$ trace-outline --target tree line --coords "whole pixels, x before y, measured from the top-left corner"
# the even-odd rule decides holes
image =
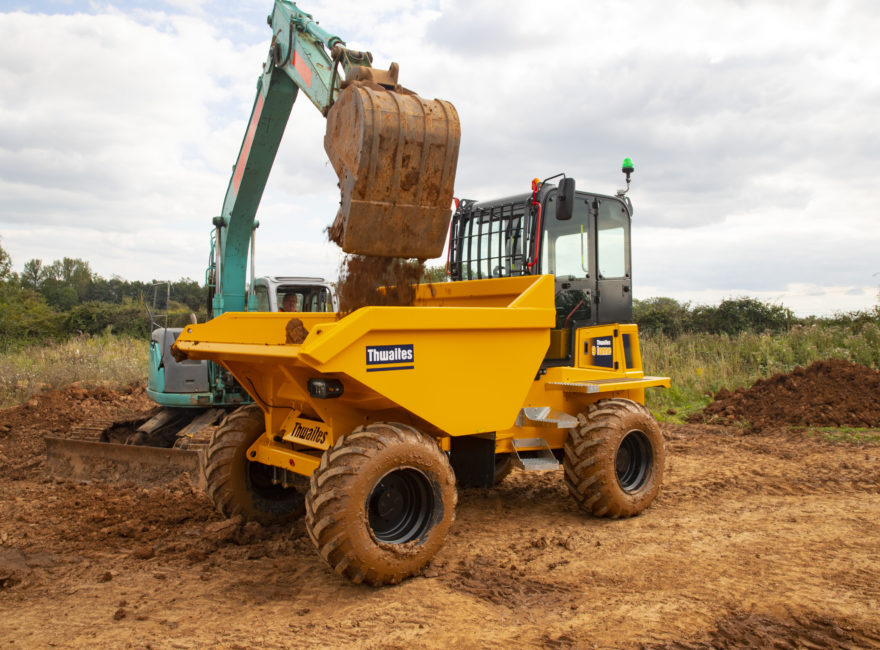
[[[743,332],[762,333],[779,333],[789,331],[795,326],[815,325],[844,326],[858,331],[866,324],[880,325],[880,305],[868,310],[840,313],[827,317],[810,316],[805,318],[796,317],[784,306],[765,302],[749,297],[724,299],[718,306],[704,305],[693,306],[688,302],[680,302],[668,297],[656,297],[644,300],[636,300],[633,305],[634,319],[642,333],[655,336],[660,335],[673,338],[686,334],[714,334],[734,336]]]
[[[20,273],[13,271],[11,258],[0,243],[0,345],[29,340],[59,339],[76,334],[95,334],[106,332],[147,337],[150,329],[150,313],[168,317],[168,326],[183,326],[194,313],[200,322],[207,318],[207,288],[188,277],[169,283],[129,281],[116,276],[106,279],[92,271],[87,261],[66,257],[48,264],[39,259],[31,259],[24,264]],[[742,332],[775,333],[786,331],[797,325],[841,325],[858,329],[867,323],[880,324],[880,305],[866,311],[845,313],[823,318],[797,318],[784,306],[746,297],[726,299],[716,306],[696,305],[666,297],[634,301],[634,320],[645,335],[675,338],[683,334],[700,333],[735,335]],[[439,282],[447,280],[444,267],[427,267],[422,281]]]
[[[150,312],[162,316],[162,325],[167,311],[170,325],[181,325],[189,320],[190,313],[196,313],[200,320],[205,320],[207,289],[195,280],[184,278],[168,283],[129,281],[116,276],[107,279],[92,271],[88,262],[77,258],[64,258],[47,264],[37,258],[26,262],[18,273],[13,270],[12,260],[0,242],[0,341],[6,344],[31,340],[61,339],[76,334],[97,334],[107,331],[134,336],[146,336],[150,329]]]

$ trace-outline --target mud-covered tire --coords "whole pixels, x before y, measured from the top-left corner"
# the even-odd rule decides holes
[[[361,427],[337,440],[335,444],[323,454],[319,468],[311,475],[311,488],[306,499],[306,528],[320,555],[336,573],[358,583],[364,582],[376,586],[396,583],[419,572],[439,550],[454,519],[457,499],[454,474],[447,458],[435,441],[407,425],[383,423]]]
[[[251,404],[242,407],[227,416],[213,434],[205,452],[204,468],[207,492],[219,513],[227,517],[242,515],[245,519],[266,522],[301,516],[305,513],[304,492],[291,487],[286,488],[271,483],[273,469],[269,466],[246,459],[246,451],[265,430],[264,413],[258,405]]]
[[[580,426],[570,429],[564,449],[565,480],[571,494],[581,508],[596,516],[615,518],[633,516],[644,510],[657,495],[662,481],[665,459],[665,445],[659,426],[647,408],[633,401],[624,399],[607,399],[591,404],[578,418]]]

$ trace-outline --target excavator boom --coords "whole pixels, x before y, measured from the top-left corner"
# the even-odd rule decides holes
[[[449,223],[460,138],[460,121],[450,102],[424,99],[397,84],[398,66],[392,63],[388,71],[372,68],[372,54],[347,49],[343,40],[325,30],[289,0],[277,0],[269,20],[273,36],[257,89],[249,123],[226,193],[218,228],[223,230],[218,253],[222,261],[217,274],[213,311],[215,316],[228,311],[244,311],[247,305],[246,284],[248,250],[258,207],[297,93],[302,91],[328,119],[324,142],[326,152],[340,180],[340,209],[330,229],[331,238],[347,253],[424,259],[441,256]]]

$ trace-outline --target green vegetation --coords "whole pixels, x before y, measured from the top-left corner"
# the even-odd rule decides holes
[[[192,312],[201,320],[205,320],[207,291],[194,280],[183,278],[174,283],[158,285],[154,294],[154,283],[132,282],[116,277],[107,280],[92,272],[88,262],[79,259],[65,258],[46,265],[37,258],[25,263],[21,273],[14,273],[10,257],[0,244],[0,350],[6,350],[21,344],[63,340],[72,335],[112,333],[145,338],[151,328],[146,304],[160,317],[164,326],[166,307],[170,326],[182,326],[189,321]]]
[[[680,303],[669,297],[659,297],[634,302],[634,318],[639,325],[641,331],[646,334],[675,337],[688,333],[701,333],[734,335],[743,332],[779,332],[789,330],[793,325],[805,322],[794,317],[789,310],[781,306],[769,304],[747,297],[723,300],[718,306],[702,306],[691,307],[689,303]]]
[[[89,386],[102,383],[116,387],[145,379],[149,319],[145,302],[163,316],[168,306],[168,326],[183,326],[192,312],[205,319],[206,288],[187,278],[162,286],[153,299],[153,284],[126,281],[114,276],[109,281],[91,272],[88,262],[67,258],[45,265],[38,259],[28,261],[19,275],[12,270],[12,260],[0,245],[0,407],[19,402],[39,390],[61,387],[77,381]],[[634,302],[634,318],[640,328],[643,363],[649,374],[671,376],[672,389],[648,391],[648,405],[662,417],[682,418],[706,405],[718,390],[750,386],[756,379],[786,372],[820,359],[839,358],[880,369],[880,307],[823,318],[796,319],[787,308],[746,297],[726,300],[717,306],[693,306],[664,297]],[[444,266],[425,268],[424,281],[439,282],[447,280]]]
[[[822,439],[834,442],[857,444],[869,444],[880,443],[880,433],[862,428],[844,427],[824,427],[814,429],[809,432],[812,435],[820,436]]]
[[[100,386],[116,388],[135,382],[143,382],[146,374],[148,344],[146,340],[106,335],[93,337],[85,335],[74,337],[60,343],[36,345],[20,345],[0,353],[0,408],[8,407],[25,401],[34,394],[42,391],[62,388],[78,382],[85,388]]]
[[[835,314],[831,317],[796,318],[786,308],[746,297],[724,300],[717,306],[693,306],[665,297],[634,302],[634,319],[639,325],[644,367],[653,375],[666,375],[672,378],[672,389],[648,391],[647,403],[659,416],[673,415],[676,420],[707,405],[718,390],[750,386],[756,379],[786,372],[822,359],[839,358],[880,369],[880,305],[868,311]],[[671,408],[676,414],[666,414]]]
[[[748,387],[757,379],[779,373],[789,373],[797,366],[806,366],[819,359],[838,358],[880,369],[880,322],[851,320],[848,324],[839,324],[840,320],[835,318],[834,324],[817,322],[807,325],[795,325],[788,332],[764,333],[742,332],[736,335],[718,334],[684,334],[675,338],[662,335],[640,337],[643,363],[649,374],[671,376],[672,389],[648,391],[648,406],[661,415],[671,408],[677,411],[677,417],[682,417],[708,404],[714,394],[723,387],[732,390],[738,387]]]

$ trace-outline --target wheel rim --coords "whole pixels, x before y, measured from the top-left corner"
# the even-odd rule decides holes
[[[368,521],[374,536],[380,543],[401,544],[420,539],[431,527],[435,502],[434,492],[428,478],[420,471],[413,468],[404,468],[391,471],[381,478],[371,492],[367,501]]]
[[[638,491],[647,481],[651,470],[653,454],[650,442],[644,433],[634,429],[625,436],[618,447],[615,459],[615,464],[618,481],[621,488],[626,492],[632,493]]]

